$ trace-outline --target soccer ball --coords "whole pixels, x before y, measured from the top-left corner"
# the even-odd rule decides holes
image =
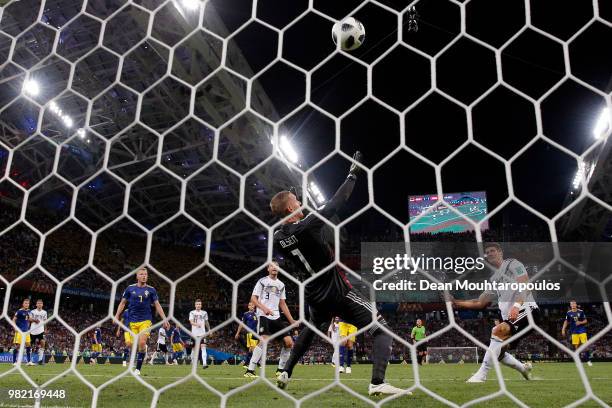
[[[365,39],[365,28],[361,22],[352,17],[348,17],[335,23],[332,29],[332,38],[336,46],[340,40],[340,45],[343,50],[348,51],[355,50],[361,46]]]

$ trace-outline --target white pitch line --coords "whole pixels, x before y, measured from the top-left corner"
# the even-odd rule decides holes
[[[425,378],[421,378],[421,382],[446,381],[452,381],[465,382],[467,379],[449,378],[435,378],[429,379]],[[206,380],[245,380],[243,376],[237,377],[210,377],[202,376],[200,377]],[[147,379],[181,379],[186,376],[149,376],[143,373],[142,378]],[[335,378],[291,378],[291,381],[333,381]],[[543,382],[552,381],[567,381],[569,378],[535,378],[530,381],[539,381]],[[85,377],[98,377],[113,378],[117,375],[105,374],[81,374]],[[341,378],[341,381],[346,381],[365,382],[370,380],[366,378]],[[612,380],[612,377],[594,377],[588,379],[595,381],[605,381]],[[388,381],[398,381],[413,380],[413,378],[389,378]],[[514,379],[508,379],[504,378],[504,381],[509,382],[525,382],[525,380],[520,378]],[[58,374],[45,373],[35,374],[35,375],[46,376],[57,376]],[[11,373],[10,375],[15,375],[20,376],[20,373]],[[491,379],[490,382],[497,382],[497,379]],[[269,379],[273,379],[273,377],[269,377]]]

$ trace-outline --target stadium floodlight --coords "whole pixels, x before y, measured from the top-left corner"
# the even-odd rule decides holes
[[[594,137],[597,139],[604,137],[606,133],[610,130],[610,110],[606,106],[602,111],[598,119],[593,131]]]
[[[62,109],[59,106],[55,101],[51,101],[49,104],[49,110],[56,115],[57,115],[67,128],[71,128],[73,126],[74,122],[72,118],[68,115],[63,113]]]
[[[73,121],[71,117],[67,115],[62,115],[61,118],[64,124],[67,128],[71,128],[73,125]]]
[[[31,79],[24,82],[23,89],[24,93],[28,94],[32,96],[37,96],[40,92],[40,88],[38,82],[35,80]]]
[[[286,159],[292,163],[296,164],[298,160],[298,156],[297,152],[292,145],[288,138],[284,135],[281,135],[279,141],[279,148],[281,152]]]
[[[322,192],[318,186],[315,182],[310,182],[309,186],[310,190],[318,204],[320,204],[324,203],[326,199]]]
[[[198,9],[199,8],[200,0],[180,0],[182,7],[189,11],[194,11]]]
[[[81,138],[84,138],[85,136],[85,130],[83,128],[79,128],[77,131],[77,135]]]
[[[581,184],[581,180],[583,179],[585,172],[585,168],[586,166],[584,162],[580,162],[578,166],[578,170],[577,170],[573,180],[572,183],[573,189],[575,190],[579,188]]]

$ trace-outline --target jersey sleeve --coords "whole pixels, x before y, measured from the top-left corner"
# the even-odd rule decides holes
[[[411,336],[414,336],[416,332],[416,326],[414,327],[413,328],[411,332]]]
[[[355,183],[355,177],[348,177],[338,189],[332,198],[326,203],[322,209],[318,211],[321,216],[328,218],[336,214],[346,202],[352,193]],[[299,233],[301,231],[311,229],[317,229],[322,227],[326,224],[321,218],[311,213],[296,224],[296,229],[295,233]]]
[[[159,300],[157,292],[155,288],[151,288],[151,301],[152,303]]]
[[[255,286],[252,293],[253,296],[258,296],[256,297],[261,298],[263,292],[263,288],[264,286],[262,280],[259,280]]]
[[[572,319],[570,315],[570,314],[569,310],[566,314],[565,320],[569,322],[571,322]]]
[[[286,287],[283,283],[282,289],[281,287],[280,299],[285,300],[286,300]]]
[[[510,268],[516,278],[520,277],[527,276],[527,271],[525,267],[521,262],[517,260],[513,260],[510,265]]]
[[[189,314],[189,319],[190,323],[195,320],[194,311],[190,311]]]
[[[208,314],[205,310],[203,314],[203,319],[204,321],[208,321]]]
[[[129,285],[124,291],[122,295],[122,298],[128,300],[129,298]]]
[[[586,316],[584,312],[584,311],[581,310],[579,314],[579,320],[581,321],[586,320]]]

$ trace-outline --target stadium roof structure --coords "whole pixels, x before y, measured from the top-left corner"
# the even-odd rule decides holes
[[[222,41],[207,32],[198,30],[183,40],[196,20],[185,11],[171,2],[157,12],[155,26],[150,37],[145,38],[149,24],[142,11],[131,6],[107,20],[106,33],[115,25],[129,28],[104,37],[104,48],[91,49],[102,40],[98,21],[83,14],[62,27],[77,13],[68,4],[51,13],[48,24],[61,28],[57,56],[50,53],[50,34],[43,24],[36,25],[23,36],[28,42],[17,41],[15,53],[21,63],[7,62],[3,70],[1,106],[12,105],[0,114],[0,139],[12,148],[22,143],[15,152],[10,177],[30,191],[29,204],[53,212],[70,202],[71,188],[66,181],[78,187],[76,216],[100,218],[90,222],[95,225],[102,224],[124,200],[127,184],[151,169],[161,149],[161,166],[177,177],[156,169],[132,185],[129,213],[147,228],[152,228],[177,213],[182,179],[188,179],[185,209],[208,228],[236,210],[239,196],[238,176],[245,174],[272,154],[273,125],[245,110],[245,98],[250,96],[267,116],[275,116],[276,109],[262,86],[252,86],[252,95],[246,95],[246,81],[221,68]],[[270,196],[276,191],[301,184],[301,177],[279,159],[249,175],[249,193],[245,197],[245,207],[265,220]],[[253,254],[253,247],[262,243],[241,231],[232,232],[232,223],[220,225],[220,235],[232,242],[232,253]],[[233,70],[250,79],[255,75],[241,49],[235,45],[228,47],[226,58]],[[221,36],[229,35],[222,17],[210,3],[205,18],[209,29]],[[64,180],[49,176],[57,151],[51,141],[60,144],[57,172]],[[101,3],[94,2],[93,16],[114,12]],[[35,101],[45,106],[42,110],[26,99],[18,97],[23,89]],[[139,122],[135,120],[137,103],[140,97],[144,103]],[[109,149],[108,172],[99,172],[104,162],[105,149]],[[189,107],[189,89],[186,83],[197,87]],[[219,163],[212,162],[215,142],[218,146]],[[70,75],[74,76],[71,88],[61,93]],[[36,65],[32,74],[26,83],[26,70]],[[27,19],[27,13],[18,12],[16,17]],[[25,22],[15,21],[16,31]],[[67,60],[75,64],[73,74]],[[117,55],[123,55],[120,68]],[[35,132],[40,119],[40,134]],[[91,120],[85,123],[89,109]]]

